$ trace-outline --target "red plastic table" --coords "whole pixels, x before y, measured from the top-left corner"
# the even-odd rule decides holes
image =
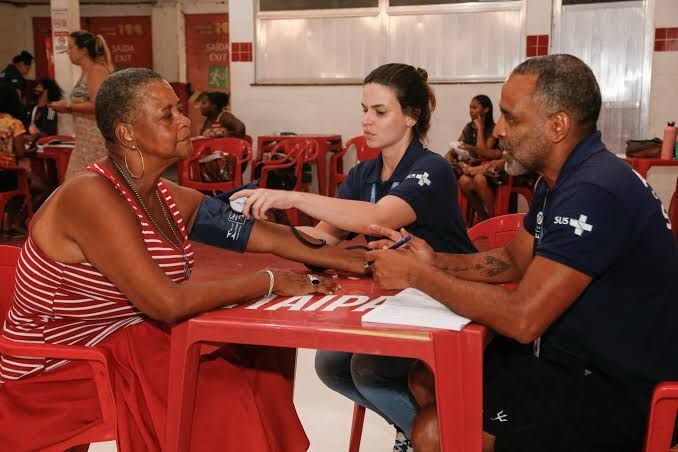
[[[333,134],[299,134],[297,135],[265,135],[257,137],[257,156],[260,156],[266,148],[282,140],[293,138],[307,138],[316,140],[318,143],[318,190],[320,195],[327,195],[327,189],[328,167],[327,157],[329,153],[335,153],[342,150],[342,139],[341,135]]]
[[[646,158],[634,158],[626,157],[625,159],[643,178],[647,179],[647,174],[651,166],[678,167],[678,160],[674,159]]]
[[[42,165],[48,161],[54,161],[56,170],[56,178],[57,186],[62,184],[64,182],[70,156],[74,148],[73,144],[60,144],[56,145],[46,145],[39,147],[38,151],[31,155],[31,159],[32,159]],[[46,174],[48,171],[44,170]]]
[[[300,348],[322,349],[417,358],[427,363],[435,374],[438,415],[441,427],[441,450],[448,452],[477,451],[481,450],[482,412],[482,354],[489,337],[486,328],[472,323],[459,332],[422,328],[382,325],[363,325],[360,320],[363,313],[394,293],[381,290],[368,278],[340,278],[342,289],[336,295],[320,296],[279,297],[268,300],[261,300],[206,313],[175,326],[172,331],[166,446],[167,451],[188,451],[200,351],[203,344],[232,343]],[[259,263],[285,268],[302,268],[298,265],[271,256],[246,254],[236,258],[239,263],[225,268],[225,274],[247,271]],[[289,354],[290,368],[294,367],[294,354]],[[289,379],[292,386],[293,373]]]

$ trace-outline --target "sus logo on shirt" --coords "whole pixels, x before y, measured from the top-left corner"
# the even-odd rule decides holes
[[[581,236],[585,231],[588,232],[592,231],[593,225],[587,223],[587,216],[582,214],[581,213],[578,219],[570,218],[566,217],[556,216],[554,220],[554,224],[566,225],[573,226],[575,235]]]

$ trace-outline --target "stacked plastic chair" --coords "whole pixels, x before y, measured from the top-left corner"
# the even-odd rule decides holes
[[[331,155],[329,166],[329,196],[334,196],[338,187],[344,179],[346,175],[343,170],[343,165],[340,166],[340,162],[343,162],[344,155],[353,147],[356,153],[356,158],[358,162],[375,159],[377,157],[379,150],[369,147],[366,142],[365,138],[362,134],[347,141],[342,151]]]
[[[230,190],[243,184],[242,172],[244,168],[251,159],[252,151],[251,143],[244,139],[228,137],[222,138],[211,138],[201,137],[193,140],[193,153],[188,159],[177,161],[177,176],[179,185],[192,188],[205,193],[212,193]],[[219,182],[205,182],[200,180],[199,161],[204,150],[219,151],[234,158],[233,172],[231,180]]]
[[[260,160],[256,165],[260,165],[261,173],[258,186],[263,188],[267,187],[270,175],[274,171],[293,168],[295,180],[294,184],[290,189],[294,191],[310,192],[311,181],[305,181],[303,175],[304,165],[309,164],[317,164],[318,154],[318,144],[315,140],[302,138],[285,140],[278,143],[270,150],[272,156],[278,153],[284,153],[288,158],[276,160]],[[297,209],[288,209],[285,211],[291,224],[295,225],[299,225],[299,214]]]

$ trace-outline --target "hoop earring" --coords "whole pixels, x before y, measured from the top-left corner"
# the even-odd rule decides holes
[[[127,158],[127,153],[124,154],[124,160],[125,166],[127,170],[131,177],[135,179],[139,179],[143,177],[145,170],[145,166],[144,162],[143,155],[136,145],[132,147],[137,151],[139,155],[141,160],[142,168],[141,174],[137,176],[133,174],[128,165]]]

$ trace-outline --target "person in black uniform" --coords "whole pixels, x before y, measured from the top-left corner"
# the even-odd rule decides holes
[[[12,62],[0,72],[0,80],[16,89],[22,102],[26,102],[26,83],[25,76],[29,73],[33,60],[32,54],[25,50],[13,57]]]

